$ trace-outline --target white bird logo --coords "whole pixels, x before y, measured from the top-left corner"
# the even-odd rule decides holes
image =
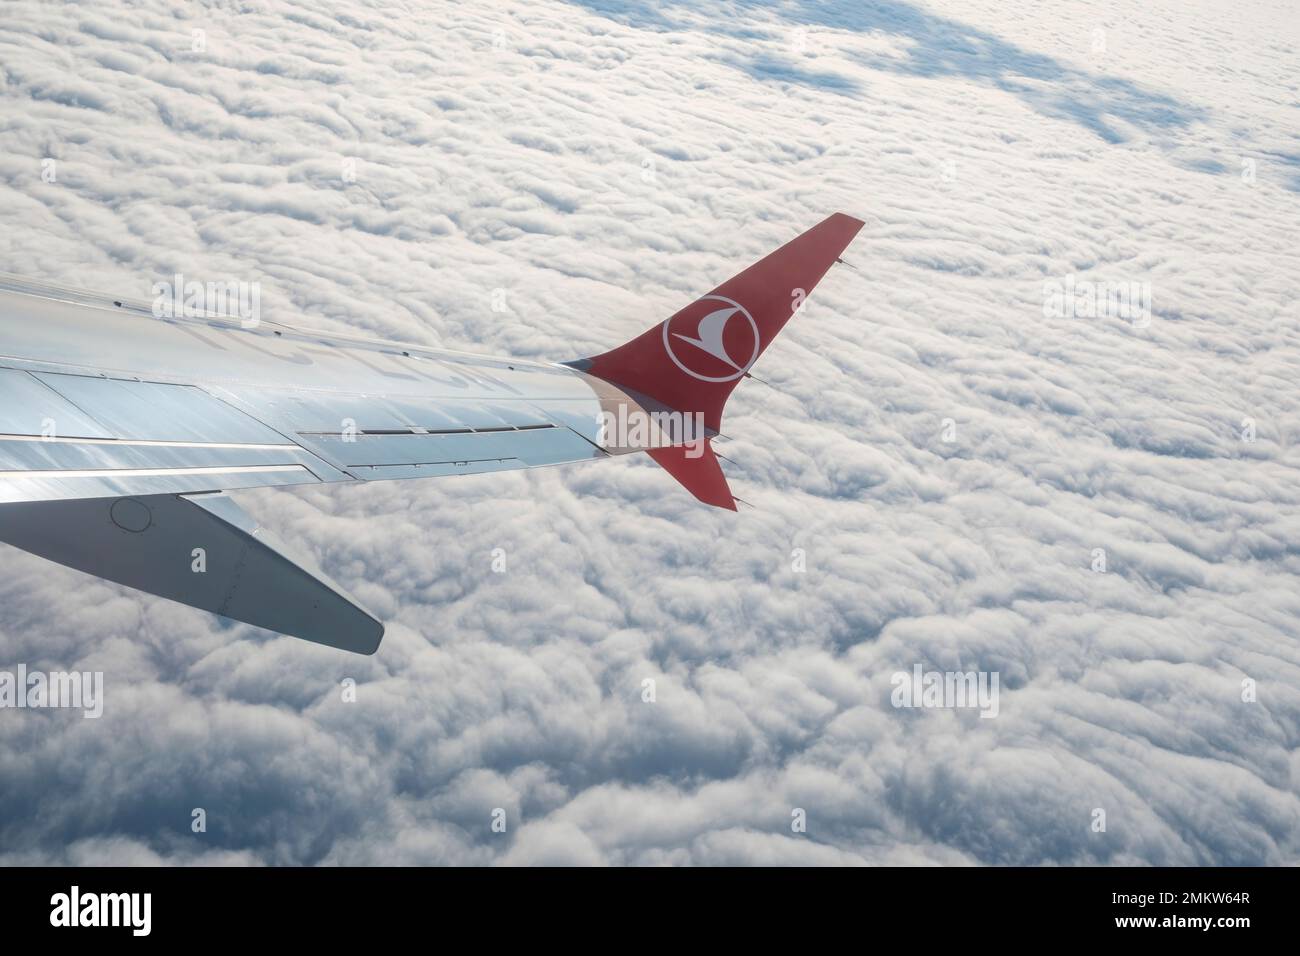
[[[727,353],[723,338],[727,322],[739,310],[739,306],[717,310],[707,315],[700,320],[697,331],[698,339],[679,333],[673,333],[673,336],[695,346],[740,372],[744,371]]]
[[[696,305],[712,300],[722,303],[725,307],[715,309],[698,320],[694,336],[670,330],[676,317],[665,322],[663,326],[663,342],[670,358],[684,372],[700,381],[718,383],[734,381],[744,375],[757,359],[763,345],[758,327],[750,312],[738,302],[721,295],[711,294],[697,301]],[[752,335],[753,349],[746,362],[739,363],[729,354],[724,338],[730,321],[738,312],[747,322]],[[688,343],[735,371],[720,376],[708,375],[694,369],[674,352],[673,339]],[[689,323],[689,312],[681,317],[680,324]]]

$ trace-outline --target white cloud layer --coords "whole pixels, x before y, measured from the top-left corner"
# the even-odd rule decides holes
[[[365,660],[225,622],[6,550],[0,553],[0,666],[105,671],[105,715],[0,710],[0,863],[1038,863],[1271,864],[1300,862],[1300,474],[1297,27],[1293,9],[1203,0],[714,3],[335,3],[161,3],[6,3],[0,41],[0,269],[139,297],[171,274],[260,280],[266,317],[481,351],[564,361],[622,342],[834,210],[861,216],[868,227],[797,319],[730,404],[725,452],[736,493],[757,507],[734,515],[701,508],[648,460],[539,472],[239,496],[261,518],[392,623],[379,655]],[[998,672],[1000,714],[891,707],[892,674],[922,668]],[[1150,319],[1043,317],[1045,281],[1149,283]],[[506,550],[508,573],[491,573],[492,549]],[[207,810],[207,833],[190,832],[194,807]],[[340,699],[344,677],[358,681],[357,703]]]

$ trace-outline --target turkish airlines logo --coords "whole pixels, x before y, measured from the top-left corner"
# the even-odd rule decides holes
[[[719,295],[707,295],[664,322],[663,335],[665,348],[673,362],[685,373],[704,382],[721,383],[735,380],[746,374],[760,355],[761,341],[757,324],[748,310],[733,300]]]

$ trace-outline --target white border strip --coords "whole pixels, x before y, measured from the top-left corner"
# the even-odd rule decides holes
[[[233,450],[256,450],[260,449],[283,450],[301,450],[300,446],[292,444],[202,442],[151,440],[136,440],[108,438],[47,437],[28,435],[5,434],[0,433],[0,442],[7,441],[36,442],[51,444],[94,445],[108,445],[122,447],[156,447],[203,448]]]
[[[263,466],[200,467],[188,468],[146,469],[53,470],[0,471],[0,480],[64,478],[106,478],[161,477],[200,475],[256,474],[296,472],[312,473],[302,465],[267,465]]]

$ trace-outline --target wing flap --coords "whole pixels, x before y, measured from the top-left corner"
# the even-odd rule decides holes
[[[453,464],[518,459],[516,467],[544,465],[603,457],[603,453],[590,442],[566,428],[550,425],[539,425],[520,429],[505,427],[476,431],[463,430],[436,434],[350,435],[328,435],[302,436],[303,440],[331,460],[340,461],[350,469],[358,467]]]
[[[32,374],[51,390],[104,426],[113,438],[136,440],[278,444],[285,442],[285,436],[195,386],[39,372]]]
[[[21,369],[0,368],[0,434],[35,436],[55,434],[61,431],[65,435],[92,438],[108,438],[113,437],[104,427],[33,375]]]

